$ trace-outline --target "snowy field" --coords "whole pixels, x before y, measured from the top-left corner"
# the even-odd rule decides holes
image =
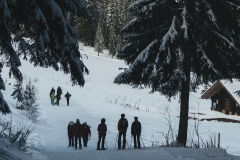
[[[220,149],[195,149],[154,147],[162,144],[164,140],[161,132],[166,133],[168,129],[165,107],[169,107],[169,112],[175,134],[177,135],[178,127],[179,105],[177,97],[170,102],[163,96],[158,93],[149,94],[150,89],[134,89],[130,86],[113,84],[113,80],[120,72],[119,67],[126,67],[123,61],[109,58],[106,53],[97,56],[93,49],[89,47],[85,47],[80,44],[83,61],[90,71],[90,75],[85,75],[86,82],[84,87],[72,86],[70,79],[70,75],[66,75],[61,72],[56,72],[51,68],[35,68],[28,62],[22,60],[22,65],[20,68],[24,76],[24,80],[37,78],[39,80],[35,84],[38,88],[39,105],[41,114],[39,118],[39,123],[36,124],[36,128],[32,133],[28,142],[31,148],[32,157],[23,155],[13,147],[5,148],[9,144],[0,138],[0,149],[8,150],[9,154],[13,154],[22,159],[48,159],[53,160],[70,159],[104,159],[108,160],[117,159],[144,159],[160,159],[173,160],[177,159],[200,160],[212,159],[227,160],[227,159],[240,160],[240,135],[240,124],[234,123],[228,123],[213,121],[210,122],[206,121],[200,121],[199,132],[201,137],[205,142],[213,135],[221,134],[221,141],[220,146],[227,151]],[[122,113],[125,113],[130,125],[136,115],[142,124],[142,141],[146,148],[142,146],[141,150],[130,149],[123,151],[116,150],[117,127],[117,123]],[[68,148],[67,126],[70,121],[75,121],[79,118],[81,123],[86,122],[91,126],[92,135],[87,147],[80,150],[76,150],[72,148]],[[190,110],[189,116],[193,117],[198,109],[201,114],[198,118],[228,118],[240,120],[240,116],[230,115],[225,115],[221,113],[210,110],[211,101],[200,99],[202,86],[197,93],[191,93],[189,106]],[[16,101],[11,96],[13,89],[14,79],[8,79],[8,74],[9,68],[3,67],[2,79],[6,81],[6,89],[3,93],[5,99],[8,103],[13,113],[5,116],[1,114],[0,119],[12,119],[17,122],[30,123],[20,111],[15,108]],[[105,118],[108,129],[106,139],[106,146],[108,150],[104,151],[96,151],[97,139],[97,127],[100,122],[101,118]],[[63,91],[59,106],[51,106],[50,101],[49,94],[52,87],[56,90],[59,85]],[[127,148],[132,148],[133,145],[129,129],[127,135]],[[67,91],[72,95],[69,106],[67,106],[64,96]],[[189,119],[189,134],[193,133],[195,121]],[[8,154],[1,151],[0,154]],[[195,135],[194,139],[198,138]]]

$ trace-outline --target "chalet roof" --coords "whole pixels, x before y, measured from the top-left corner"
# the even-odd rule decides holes
[[[238,95],[233,92],[237,92],[235,91],[240,90],[240,82],[236,80],[232,80],[234,81],[232,83],[228,81],[221,80],[216,82],[213,85],[205,91],[201,97],[203,99],[208,99],[219,91],[223,88],[224,88],[233,99],[234,101],[235,99],[236,103],[240,104],[240,97],[236,96]]]

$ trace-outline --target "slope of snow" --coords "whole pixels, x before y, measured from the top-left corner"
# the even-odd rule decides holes
[[[92,48],[82,46],[81,51],[83,54],[83,61],[90,71],[90,74],[85,76],[86,83],[84,87],[72,86],[70,80],[70,75],[66,75],[61,72],[56,72],[51,68],[35,68],[28,62],[22,60],[21,70],[25,79],[30,78],[37,78],[38,82],[34,85],[38,86],[39,96],[40,114],[39,121],[28,142],[30,146],[39,152],[32,151],[33,155],[33,159],[60,159],[143,159],[165,159],[169,160],[182,159],[197,159],[201,160],[210,159],[226,159],[226,157],[234,159],[240,159],[240,157],[234,157],[225,153],[225,150],[219,149],[213,149],[209,150],[205,149],[169,148],[152,148],[152,145],[160,145],[164,140],[161,132],[166,133],[168,129],[165,108],[169,106],[174,131],[176,136],[178,131],[179,101],[177,97],[170,102],[163,96],[158,93],[149,94],[150,89],[134,89],[130,86],[113,84],[113,81],[116,75],[121,72],[118,68],[125,68],[126,66],[123,61],[109,58],[105,53],[99,56],[94,52]],[[210,122],[205,121],[200,122],[199,133],[203,140],[208,140],[211,135],[221,133],[221,147],[231,154],[236,155],[240,155],[240,148],[238,142],[240,142],[240,129],[239,124],[233,123],[227,123],[212,121]],[[116,141],[117,135],[117,123],[122,113],[126,113],[125,114],[130,126],[133,121],[134,116],[138,116],[139,120],[142,124],[142,141],[147,148],[140,150],[115,151],[117,145]],[[80,150],[76,150],[72,148],[68,148],[67,126],[70,121],[75,121],[79,118],[81,123],[86,122],[91,126],[92,135],[87,147]],[[191,93],[190,98],[189,107],[191,113],[196,113],[199,106],[199,112],[205,115],[199,115],[199,118],[208,118],[229,117],[233,119],[240,120],[240,116],[226,115],[210,110],[211,100],[202,100],[200,92],[203,87],[199,87],[198,93]],[[13,120],[26,119],[19,110],[15,109],[16,101],[10,96],[13,90],[14,79],[8,79],[8,74],[9,68],[4,67],[2,75],[6,82],[6,89],[3,93],[5,99],[11,108],[13,114],[5,116],[1,114],[1,118],[8,118],[12,116]],[[101,118],[105,118],[108,129],[106,139],[108,151],[95,151],[97,143],[97,127],[100,122]],[[51,106],[49,94],[53,86],[56,90],[59,85],[63,91],[60,102],[60,106]],[[133,146],[129,128],[127,135],[127,149]],[[70,106],[66,106],[66,100],[64,97],[67,91],[73,96],[70,99]],[[189,134],[194,130],[194,121],[189,119]],[[38,154],[40,151],[44,156]],[[194,116],[194,114],[190,114],[189,116]]]

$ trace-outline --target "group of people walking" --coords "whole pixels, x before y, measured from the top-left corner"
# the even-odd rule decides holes
[[[79,120],[80,119],[77,119],[75,124],[73,121],[70,121],[67,128],[68,128],[69,148],[70,146],[74,147],[74,145],[76,150],[78,148],[77,143],[79,140],[79,149],[82,149],[81,138],[83,138],[83,141],[84,147],[87,147],[88,140],[89,140],[91,136],[91,132],[90,127],[85,121],[82,125]],[[128,126],[128,121],[125,117],[125,114],[121,114],[121,118],[119,120],[117,125],[118,131],[118,149],[125,149],[126,147],[126,134]],[[104,148],[107,129],[106,121],[104,117],[103,119],[102,117],[101,122],[98,126],[97,131],[98,131],[98,135],[97,150],[106,150],[105,146]],[[134,121],[131,126],[131,134],[134,140],[134,149],[141,148],[140,142],[141,128],[141,124],[138,120],[138,117],[134,117]],[[74,142],[73,138],[74,139],[76,140]]]
[[[60,86],[59,85],[57,89],[57,93],[55,96],[55,88],[54,90],[53,86],[50,92],[51,104],[54,105],[58,105],[59,107],[59,102],[61,98],[62,92],[62,90]],[[69,106],[69,100],[71,96],[72,95],[67,92],[65,95],[67,102],[67,106]]]

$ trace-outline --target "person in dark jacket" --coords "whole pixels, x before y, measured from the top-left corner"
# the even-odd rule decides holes
[[[72,147],[70,146],[74,147],[74,140],[73,136],[74,138],[73,132],[74,122],[72,121],[70,121],[67,128],[68,131],[69,145],[68,147]]]
[[[99,138],[98,141],[97,146],[97,150],[100,150],[100,145],[102,139],[102,143],[101,148],[103,150],[105,150],[104,145],[106,135],[107,129],[107,127],[105,123],[105,119],[103,117],[101,120],[101,124],[99,124],[97,129]]]
[[[77,119],[76,122],[73,127],[73,132],[75,140],[75,149],[77,149],[77,140],[79,140],[79,149],[82,149],[81,139],[82,133],[83,132],[82,125],[80,123],[79,119]]]
[[[134,122],[132,123],[131,130],[131,135],[133,136],[134,140],[134,146],[135,150],[137,148],[137,144],[138,144],[138,148],[141,148],[140,143],[141,128],[141,124],[138,120],[138,117],[134,117]],[[136,140],[137,138],[137,142]]]
[[[91,135],[91,133],[90,126],[86,124],[88,123],[86,122],[85,121],[82,125],[83,127],[83,131],[82,135],[84,147],[87,147],[88,139]]]
[[[55,88],[54,90],[53,86],[50,92],[51,103],[52,103],[52,99],[51,96],[53,92],[55,95]]]
[[[72,95],[67,92],[65,95],[67,102],[67,106],[69,106],[69,99],[71,96]]]
[[[56,104],[59,106],[59,102],[61,98],[62,90],[60,87],[61,86],[58,86],[57,91],[56,99],[57,98]]]
[[[123,135],[123,144],[122,149],[125,149],[126,143],[126,134],[128,126],[128,122],[126,118],[125,119],[125,114],[121,114],[121,118],[118,123],[118,132],[119,130],[118,139],[118,149],[121,149],[121,138]]]

